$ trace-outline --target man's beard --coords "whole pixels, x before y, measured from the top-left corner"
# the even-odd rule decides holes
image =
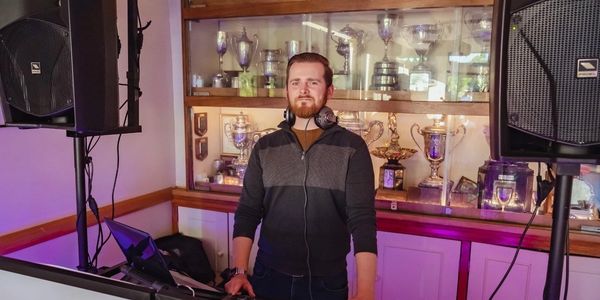
[[[326,101],[326,99],[324,99],[323,104],[322,106],[317,106],[315,100],[313,99],[311,103],[307,105],[300,105],[298,101],[294,100],[294,102],[291,107],[292,112],[298,117],[303,118],[310,118],[316,115],[320,110]]]

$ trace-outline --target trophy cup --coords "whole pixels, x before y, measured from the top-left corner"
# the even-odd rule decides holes
[[[384,43],[384,56],[382,60],[374,64],[374,71],[372,77],[371,89],[384,91],[399,90],[398,69],[398,64],[394,61],[390,61],[387,56],[389,43],[393,36],[393,31],[398,23],[398,15],[394,14],[386,13],[377,15],[378,34]]]
[[[218,30],[216,40],[217,41],[216,45],[216,49],[219,56],[219,72],[213,77],[212,82],[213,82],[212,86],[217,88],[228,87],[230,86],[230,80],[229,76],[223,72],[222,64],[223,66],[223,56],[227,51],[227,32]]]
[[[285,42],[286,48],[287,59],[289,60],[291,57],[301,52],[301,50],[302,42],[297,40],[290,40]]]
[[[492,12],[491,8],[479,8],[477,9],[471,9],[466,12],[464,18],[464,23],[470,31],[472,37],[482,48],[482,60],[476,64],[477,73],[475,81],[476,83],[474,90],[476,92],[489,92],[489,61],[488,63],[490,40],[491,42],[492,20]]]
[[[226,136],[240,152],[239,156],[233,160],[232,165],[235,168],[238,178],[243,179],[248,163],[248,153],[250,146],[252,143],[252,137],[251,135],[253,131],[247,115],[242,112],[236,116],[234,123],[224,123],[224,129]]]
[[[361,53],[364,49],[364,44],[366,40],[366,33],[362,30],[356,30],[347,25],[338,32],[332,33],[331,38],[336,45],[336,52],[345,58],[342,70],[335,73],[337,74],[342,75],[354,75],[356,61],[355,60],[359,53]],[[334,40],[334,36],[338,38]]]
[[[411,71],[409,78],[409,87],[410,91],[419,92],[427,92],[429,88],[429,84],[432,77],[432,69],[425,62],[426,56],[433,44],[435,44],[442,34],[443,28],[440,24],[419,24],[417,25],[406,25],[401,28],[401,34],[406,41],[412,46],[419,57],[419,62]]]
[[[391,134],[391,140],[388,146],[376,147],[376,149],[371,151],[371,154],[377,157],[387,159],[386,163],[380,167],[379,180],[379,188],[384,189],[400,191],[403,190],[403,185],[404,173],[405,167],[398,161],[410,158],[417,151],[413,149],[405,148],[400,147],[398,142],[399,138],[397,131],[396,113],[388,113],[388,128]]]
[[[280,57],[283,52],[279,49],[265,49],[261,51],[261,62],[263,74],[265,78],[264,88],[269,89],[269,96],[273,96],[273,89],[276,88],[276,82],[281,71],[280,68]]]
[[[461,139],[456,143],[454,147],[460,143],[466,134],[466,127],[461,124],[452,132],[448,133],[446,126],[444,126],[441,118],[435,118],[433,126],[427,126],[422,130],[417,123],[413,124],[410,131],[412,139],[420,150],[423,151],[426,158],[430,163],[431,172],[429,177],[420,182],[418,186],[422,188],[424,187],[435,188],[441,188],[443,184],[443,178],[438,175],[438,168],[445,158],[446,151],[446,138],[447,134],[454,136],[458,134],[461,129],[463,133]],[[421,147],[415,138],[412,130],[416,127],[417,129],[417,133],[423,136],[424,142],[424,148]],[[453,182],[449,180],[449,187],[453,186]]]
[[[383,122],[375,120],[369,122],[367,127],[360,119],[358,111],[341,111],[337,113],[338,121],[338,125],[339,125],[357,134],[363,138],[368,146],[380,138],[383,134],[384,129],[383,126]]]
[[[258,35],[253,35],[254,41],[250,40],[247,35],[245,26],[243,28],[242,34],[240,36],[232,35],[231,40],[236,58],[238,63],[242,69],[242,71],[239,75],[239,96],[256,96],[256,82],[253,75],[248,70],[255,55],[258,49],[259,44]]]

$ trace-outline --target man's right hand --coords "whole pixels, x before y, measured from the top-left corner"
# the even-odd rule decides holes
[[[229,294],[233,295],[240,294],[241,291],[244,290],[248,293],[248,295],[252,297],[256,297],[252,287],[247,277],[248,276],[244,274],[240,274],[232,277],[225,285],[225,291]]]

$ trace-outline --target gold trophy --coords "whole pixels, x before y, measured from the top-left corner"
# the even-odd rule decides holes
[[[442,123],[442,118],[435,118],[433,126],[427,126],[422,129],[416,123],[411,126],[410,134],[413,140],[417,146],[424,154],[426,158],[430,163],[431,172],[429,177],[420,182],[418,186],[422,188],[424,187],[433,188],[441,188],[443,184],[443,178],[438,173],[439,166],[444,161],[446,152],[446,138],[449,133],[452,136],[456,136],[462,128],[462,137],[454,146],[458,145],[462,140],[466,134],[466,128],[461,124],[453,132],[447,132],[447,127]],[[417,127],[417,133],[423,136],[424,142],[424,148],[421,147],[415,138],[412,130]],[[449,181],[449,186],[452,186],[452,181]]]
[[[379,188],[384,189],[400,191],[403,190],[403,185],[404,173],[405,167],[398,161],[410,158],[418,150],[400,147],[398,142],[399,138],[397,131],[396,113],[388,113],[388,128],[391,134],[391,140],[388,146],[376,147],[376,149],[371,151],[371,154],[377,157],[387,159],[386,163],[380,167],[379,180]]]

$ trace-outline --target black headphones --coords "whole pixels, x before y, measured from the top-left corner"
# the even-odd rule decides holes
[[[328,129],[337,124],[338,120],[337,116],[334,113],[332,109],[324,105],[314,117],[316,125],[320,128],[324,130]],[[291,110],[289,105],[284,112],[284,120],[290,125],[288,126],[293,126],[295,122],[296,118],[295,114]]]

